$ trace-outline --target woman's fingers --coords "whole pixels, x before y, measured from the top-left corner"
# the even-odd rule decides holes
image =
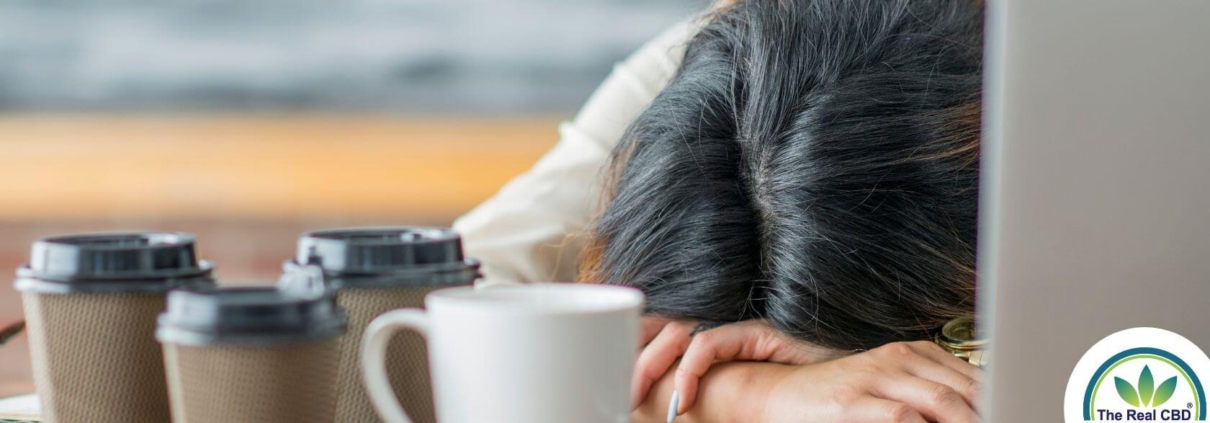
[[[755,345],[761,335],[756,329],[736,324],[720,327],[696,334],[685,351],[677,370],[675,377],[676,390],[679,394],[680,402],[676,414],[681,414],[691,408],[696,398],[698,382],[715,362],[739,359],[744,360],[764,360],[755,356]]]
[[[872,397],[861,397],[848,404],[850,410],[845,417],[844,421],[848,423],[927,423],[927,421],[918,411],[903,403],[890,400]]]
[[[885,399],[901,402],[913,408],[930,421],[940,423],[978,423],[978,416],[964,398],[949,386],[906,373],[884,373],[876,376],[870,388],[873,394]]]
[[[665,374],[672,365],[682,354],[690,344],[692,327],[688,322],[671,322],[664,326],[640,354],[635,367],[635,371],[632,381],[632,409],[637,407],[646,396],[652,384]]]
[[[982,383],[983,374],[981,370],[967,362],[962,360],[947,352],[934,343],[926,341],[910,342],[907,345],[921,355],[929,358],[964,375],[977,383]]]
[[[646,344],[637,361],[632,386],[632,404],[637,407],[647,395],[653,383],[658,380],[680,359],[674,382],[680,401],[674,412],[679,415],[692,408],[696,401],[700,380],[715,363],[737,360],[774,361],[785,364],[799,364],[820,361],[823,351],[796,348],[797,344],[780,337],[778,332],[762,322],[756,321],[721,326],[694,335],[694,321],[671,321],[653,317],[643,319],[643,337]],[[865,384],[880,406],[852,407],[854,421],[899,422],[975,423],[977,419],[976,406],[981,375],[978,370],[927,342],[889,344],[873,351],[865,363],[881,370]]]
[[[655,316],[645,316],[641,318],[641,333],[640,344],[641,348],[644,347],[651,342],[654,338],[671,320],[667,318]]]
[[[910,366],[907,370],[909,374],[947,386],[952,390],[962,396],[969,406],[977,411],[977,407],[979,384],[968,377],[948,367],[938,364],[927,363],[923,365]]]
[[[914,342],[907,344],[916,352],[935,363],[922,363],[918,362],[908,368],[909,373],[949,386],[961,395],[977,412],[982,374],[979,369],[943,350],[934,344],[926,342]]]
[[[680,404],[677,413],[681,414],[687,411],[694,405],[699,381],[714,364],[729,361],[760,361],[784,364],[803,364],[824,361],[838,356],[836,352],[792,339],[782,334],[762,320],[751,320],[743,322],[725,325],[696,334],[685,351],[677,370],[675,385],[680,397]]]
[[[957,364],[963,364],[960,359],[950,355],[934,345],[937,354],[930,351],[926,341],[888,344],[874,350],[881,354],[881,359],[888,363],[895,363],[894,368],[908,373],[912,375],[945,385],[962,397],[972,409],[977,409],[977,402],[979,394],[979,385],[978,381],[955,369],[954,363],[946,363],[941,361],[957,361]]]

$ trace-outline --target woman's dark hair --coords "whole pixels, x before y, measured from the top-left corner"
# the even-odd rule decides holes
[[[688,45],[682,65],[674,79],[630,127],[612,158],[603,209],[595,224],[582,271],[586,281],[635,286],[647,293],[649,312],[719,322],[761,318],[787,334],[836,349],[868,349],[888,342],[926,338],[951,318],[973,313],[979,148],[983,2],[975,0],[749,0],[718,9]]]

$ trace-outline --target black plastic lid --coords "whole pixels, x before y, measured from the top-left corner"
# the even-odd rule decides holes
[[[426,227],[379,227],[330,230],[307,233],[300,237],[295,264],[317,264],[329,275],[350,276],[367,276],[399,274],[467,273],[471,282],[478,275],[478,263],[463,256],[461,237],[451,229]]]
[[[18,270],[17,289],[50,292],[113,292],[164,291],[176,287],[210,283],[211,264],[197,258],[194,236],[182,233],[134,232],[65,235],[43,238],[32,244],[30,263]]]
[[[180,290],[169,293],[167,311],[158,317],[157,339],[164,343],[195,345],[296,342],[330,338],[342,335],[346,328],[346,317],[330,295],[306,296],[295,295],[269,287],[232,287],[203,290]]]

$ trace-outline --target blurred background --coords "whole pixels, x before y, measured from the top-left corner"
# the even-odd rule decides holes
[[[80,231],[171,230],[198,234],[203,257],[216,262],[218,276],[226,282],[251,283],[273,281],[302,231],[338,226],[408,224],[447,225],[524,170],[557,141],[556,123],[572,116],[613,64],[663,29],[706,8],[704,0],[285,0],[176,2],[42,0],[35,2],[0,2],[0,269],[9,276],[27,259],[29,243],[41,236]],[[0,397],[32,391],[24,335],[0,348]],[[0,282],[0,326],[21,319],[21,301],[9,282]]]

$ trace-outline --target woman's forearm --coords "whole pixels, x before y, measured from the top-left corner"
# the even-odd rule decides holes
[[[716,365],[700,380],[697,403],[686,413],[677,417],[676,423],[758,423],[769,391],[785,371],[787,366],[766,363],[748,362],[734,362]],[[641,405],[631,415],[631,423],[664,423],[674,387],[674,379],[677,366],[675,364],[660,380],[655,383]]]

